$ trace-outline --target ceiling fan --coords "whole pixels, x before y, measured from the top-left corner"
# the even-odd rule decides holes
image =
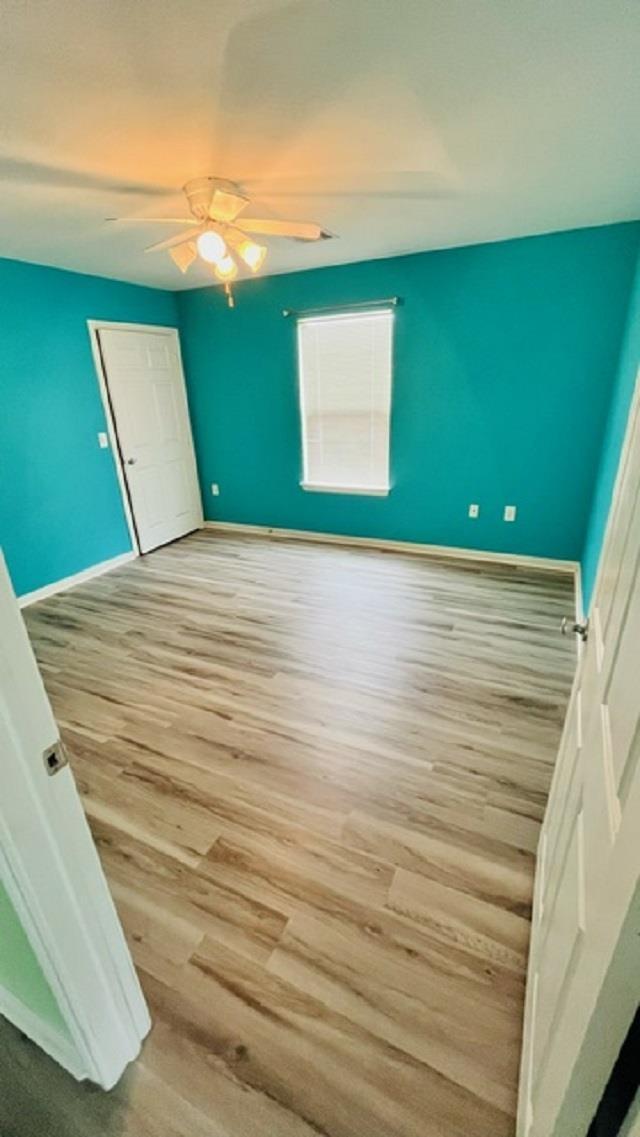
[[[264,263],[268,251],[267,247],[254,241],[250,235],[288,238],[305,242],[313,242],[333,236],[316,223],[270,219],[239,218],[251,201],[237,183],[217,177],[204,177],[190,180],[183,186],[191,217],[176,217],[108,218],[109,221],[140,223],[162,223],[186,225],[188,229],[147,247],[146,252],[167,251],[178,268],[185,274],[198,256],[212,267],[214,276],[224,285],[231,306],[233,302],[229,286],[238,274],[238,258],[254,273],[258,272]]]

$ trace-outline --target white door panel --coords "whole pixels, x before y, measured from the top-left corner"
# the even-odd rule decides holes
[[[551,888],[544,915],[545,934],[541,949],[541,964],[538,974],[538,1018],[534,1051],[534,1094],[544,1074],[546,1056],[549,1052],[549,1036],[553,1029],[555,1017],[561,1006],[561,995],[568,985],[575,970],[585,931],[584,856],[584,822],[582,809],[575,813],[561,864],[562,868],[555,881],[555,888]]]
[[[554,796],[563,801],[572,799],[579,791],[578,767],[582,746],[582,690],[578,687],[573,693],[567,713],[563,743],[564,761],[558,765],[556,783],[553,789]],[[544,828],[545,864],[544,882],[540,892],[542,903],[544,904],[553,874],[548,872],[548,866],[558,866],[558,848],[562,833],[562,823],[567,811],[549,811]]]
[[[635,1009],[638,990],[622,998],[629,981],[619,961],[628,958],[630,940],[640,932],[632,920],[640,888],[640,424],[635,396],[592,604],[589,638],[582,652],[568,710],[539,847],[526,1008],[518,1124],[518,1137],[584,1137]]]
[[[69,766],[62,766],[52,777],[47,771],[43,755],[58,739],[58,730],[0,552],[0,749],[2,761],[2,792],[0,796],[0,876],[57,1001],[72,1038],[77,1058],[70,1066],[65,1049],[42,1033],[35,1015],[14,1022],[74,1073],[110,1088],[137,1053],[151,1023]]]
[[[103,328],[98,331],[101,353],[131,507],[141,551],[146,552],[202,526],[202,510],[185,389],[176,333],[172,330],[126,330]]]

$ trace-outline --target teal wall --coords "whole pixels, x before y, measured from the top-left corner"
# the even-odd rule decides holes
[[[623,224],[257,279],[236,286],[236,308],[228,311],[218,288],[200,289],[178,295],[181,334],[206,518],[575,559],[581,555],[635,263],[640,224]],[[281,317],[282,307],[304,308],[397,295],[405,301],[397,311],[391,453],[393,487],[388,499],[311,493],[301,491],[294,320]],[[515,525],[500,520],[506,503],[519,508]],[[480,503],[480,519],[467,519],[468,503]],[[220,483],[220,498],[210,496],[210,482]]]
[[[176,325],[175,299],[170,293],[13,261],[0,260],[0,538],[16,593],[23,594],[129,550],[130,543],[111,451],[98,448],[97,432],[106,428],[91,352],[86,323],[87,318]]]
[[[631,387],[640,329],[639,285],[599,468],[600,456],[636,260],[640,223],[630,223],[253,280],[237,286],[237,308],[228,311],[217,288],[171,293],[0,259],[0,538],[17,593],[26,593],[129,550],[130,543],[111,451],[99,449],[96,435],[105,425],[86,326],[87,318],[175,325],[179,317],[206,517],[224,520],[569,558],[583,557],[586,591],[593,576]],[[304,493],[301,488],[294,321],[282,318],[281,308],[327,305],[397,294],[405,301],[397,311],[392,430],[392,491],[387,499]],[[506,503],[519,507],[515,525],[500,520]],[[467,505],[479,501],[480,519],[468,520]],[[220,483],[221,497],[211,498],[210,482]]]
[[[6,990],[43,1022],[68,1039],[70,1035],[65,1021],[40,966],[6,891],[0,881],[0,987]]]
[[[627,324],[604,439],[582,559],[583,605],[588,612],[597,570],[620,453],[626,429],[628,415],[640,361],[640,262],[639,258],[635,283],[629,307]]]

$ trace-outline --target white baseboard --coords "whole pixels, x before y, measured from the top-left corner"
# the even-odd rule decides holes
[[[431,557],[485,562],[571,574],[575,577],[580,568],[577,561],[546,558],[542,557],[445,546],[424,544],[413,542],[333,534],[314,531],[307,531],[229,522],[205,521],[204,528],[239,534],[253,534],[285,539],[354,546],[362,546]]]
[[[5,988],[0,985],[0,1013],[21,1032],[28,1037],[75,1078],[80,1081],[86,1079],[88,1075],[71,1040],[58,1033],[56,1029],[42,1020],[30,1009]]]
[[[107,572],[136,558],[138,554],[130,551],[99,563],[70,576],[18,597],[18,606],[22,608],[83,583]]]

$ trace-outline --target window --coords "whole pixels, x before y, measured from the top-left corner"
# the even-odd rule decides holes
[[[391,309],[373,309],[360,312],[298,319],[298,357],[303,456],[303,488],[308,490],[385,495],[389,492],[389,442],[393,313]]]

